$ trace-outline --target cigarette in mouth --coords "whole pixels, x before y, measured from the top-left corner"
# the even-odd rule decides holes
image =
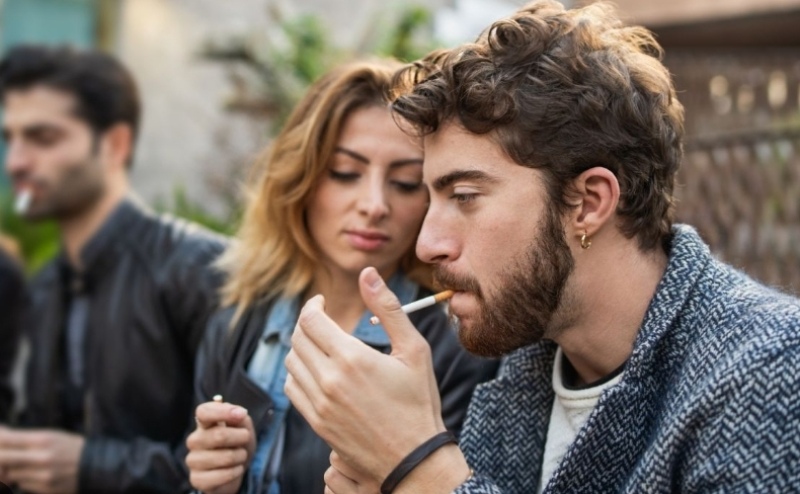
[[[216,403],[223,403],[223,399],[222,395],[218,394],[215,394],[212,399]],[[224,427],[226,426],[226,422],[224,421],[220,421],[216,424],[220,427]]]
[[[14,204],[14,210],[17,215],[24,215],[27,211],[30,205],[32,198],[32,193],[31,189],[24,189],[17,195]]]
[[[448,299],[454,295],[454,291],[450,290],[446,290],[402,306],[401,309],[404,313],[408,314],[427,307],[431,306]],[[376,325],[380,323],[378,316],[371,316],[370,321],[371,325]]]

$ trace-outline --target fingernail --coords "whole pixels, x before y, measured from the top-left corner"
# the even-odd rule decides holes
[[[241,407],[238,407],[233,409],[231,413],[233,417],[238,419],[243,418],[247,415],[247,411],[246,409]]]
[[[379,288],[383,283],[382,279],[374,268],[367,268],[364,277],[365,282],[367,283],[370,288],[375,289]]]

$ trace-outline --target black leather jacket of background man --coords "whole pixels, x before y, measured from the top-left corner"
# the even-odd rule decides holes
[[[22,319],[27,303],[27,297],[24,274],[20,265],[10,256],[0,249],[0,423],[8,420],[12,408],[14,395],[10,381],[11,374],[14,367],[22,325]]]
[[[78,493],[84,494],[101,493],[176,493],[190,490],[182,456],[184,437],[193,425],[192,385],[195,356],[209,317],[215,308],[222,275],[209,265],[226,246],[223,238],[183,221],[154,215],[129,199],[121,204],[82,251],[81,289],[88,293],[89,306],[84,355],[83,433],[87,438],[80,462]],[[25,426],[73,429],[63,407],[68,381],[64,363],[64,332],[71,280],[65,280],[68,270],[62,257],[46,267],[32,285],[33,308],[28,329],[32,351],[25,384],[27,407],[20,421]]]

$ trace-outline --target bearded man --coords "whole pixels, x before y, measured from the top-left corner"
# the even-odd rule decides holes
[[[25,328],[31,349],[25,388],[26,404],[19,423],[26,429],[0,428],[0,481],[32,493],[177,493],[189,488],[180,450],[192,418],[194,358],[209,315],[214,309],[221,276],[209,265],[225,247],[221,238],[192,224],[153,214],[131,195],[128,175],[140,117],[139,98],[133,77],[109,54],[58,47],[21,46],[10,50],[0,65],[0,96],[3,108],[3,135],[7,144],[6,169],[13,183],[19,214],[30,220],[52,219],[58,224],[62,251],[38,275],[32,286],[32,307]]]
[[[624,26],[609,6],[600,3],[568,12],[557,2],[539,1],[492,25],[476,42],[434,54],[408,68],[397,80],[412,84],[392,105],[397,114],[425,137],[423,175],[432,199],[417,244],[418,257],[437,266],[440,283],[456,292],[449,304],[465,348],[482,355],[505,356],[498,378],[476,388],[458,446],[442,426],[428,349],[374,269],[362,271],[360,290],[367,305],[381,320],[392,342],[392,355],[373,353],[329,320],[322,297],[312,298],[300,314],[287,362],[286,395],[333,450],[325,482],[330,493],[443,493],[789,492],[800,486],[800,408],[795,404],[800,382],[800,301],[760,284],[714,258],[697,233],[689,226],[673,224],[674,180],[682,156],[683,112],[655,39],[644,28]]]

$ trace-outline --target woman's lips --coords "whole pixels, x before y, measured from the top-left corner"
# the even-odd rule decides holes
[[[351,246],[357,250],[368,251],[374,251],[379,249],[386,245],[389,241],[389,237],[383,234],[370,232],[347,231],[345,234]]]

